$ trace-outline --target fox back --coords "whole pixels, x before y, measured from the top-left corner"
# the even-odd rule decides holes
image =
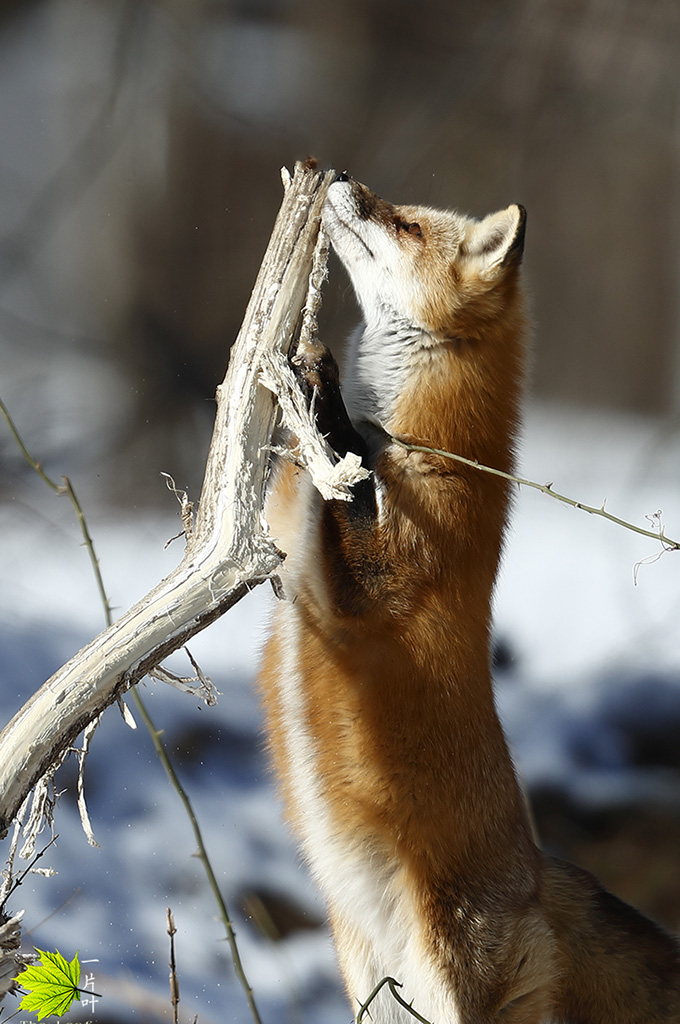
[[[608,1003],[594,1004],[597,971],[578,943],[583,932],[595,946],[606,900],[580,876],[544,857],[537,848],[494,703],[490,670],[491,602],[509,504],[508,481],[439,454],[448,451],[506,473],[511,472],[525,366],[526,323],[519,280],[526,213],[516,205],[479,221],[459,214],[389,204],[342,174],[330,188],[323,218],[333,245],[349,274],[365,320],[351,340],[342,390],[335,361],[321,344],[297,353],[299,381],[314,403],[318,424],[339,456],[354,450],[371,472],[349,502],[322,500],[303,471],[288,463],[280,472],[267,510],[272,532],[287,555],[283,580],[287,600],[279,604],[261,675],[271,749],[290,817],[326,899],[347,991],[356,1009],[386,975],[400,982],[402,998],[433,1024],[635,1024],[680,1021],[678,952],[672,940],[640,918],[633,953],[645,934],[648,945],[634,970],[632,953],[625,969],[655,1001],[661,992],[670,1007],[666,1016],[650,1012],[650,1000],[625,998],[620,1016]],[[402,1024],[413,1019],[385,988],[371,1004],[371,1017],[380,1024]],[[620,967],[624,915],[616,919],[617,957],[600,952],[600,970]],[[665,954],[663,979],[648,976],[653,953]],[[569,909],[580,893],[579,913]]]

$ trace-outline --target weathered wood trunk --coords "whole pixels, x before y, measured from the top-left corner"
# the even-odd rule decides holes
[[[325,194],[333,175],[298,163],[292,181],[287,174],[284,199],[231,358],[228,372],[217,393],[217,414],[195,529],[189,538],[185,555],[177,569],[45,683],[0,733],[0,833],[6,830],[32,788],[46,775],[78,734],[118,697],[175,650],[227,610],[255,585],[275,574],[282,558],[267,534],[262,508],[270,442],[276,415],[276,398],[270,389],[272,357],[287,351],[298,329],[308,290]],[[260,378],[266,362],[270,387],[264,386]]]

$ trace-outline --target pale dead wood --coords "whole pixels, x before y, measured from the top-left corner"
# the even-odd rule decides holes
[[[316,301],[308,289],[323,202],[333,174],[297,164],[293,178],[287,181],[284,198],[231,358],[226,377],[217,392],[217,415],[196,522],[181,564],[153,590],[49,679],[0,733],[0,830],[5,832],[30,790],[50,773],[79,733],[122,693],[229,608],[258,583],[274,575],[283,557],[268,536],[262,513],[269,450],[276,412],[275,395],[260,382],[261,369],[269,354],[287,352],[296,334],[305,302]]]

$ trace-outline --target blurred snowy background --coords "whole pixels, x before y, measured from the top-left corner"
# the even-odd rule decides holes
[[[159,473],[167,471],[197,499],[213,415],[213,400],[280,201],[279,167],[312,153],[324,164],[346,169],[391,200],[453,206],[478,215],[519,200],[530,210],[526,264],[537,324],[533,380],[521,460],[523,474],[645,526],[660,509],[668,536],[680,538],[680,12],[672,0],[522,0],[515,4],[365,0],[323,5],[306,0],[16,0],[0,5],[0,390],[30,448],[53,475],[69,473],[85,506],[112,601],[122,612],[181,557],[177,508]],[[497,697],[548,848],[597,872],[608,886],[671,927],[680,928],[680,557],[647,540],[532,492],[519,493],[497,598]],[[95,738],[87,770],[87,794],[99,850],[88,847],[76,819],[73,769],[65,768],[56,822],[59,839],[40,862],[59,871],[55,879],[27,878],[9,909],[25,908],[26,942],[90,960],[102,1001],[65,1018],[109,1022],[168,1020],[166,905],[176,914],[182,1021],[249,1021],[185,818],[142,726],[133,733],[111,709]],[[262,587],[191,644],[192,652],[223,694],[215,710],[155,682],[143,688],[199,814],[265,1021],[350,1022],[318,901],[282,822],[263,751],[253,678],[272,598]],[[71,510],[30,473],[0,421],[0,718],[4,724],[43,680],[102,627],[103,613]],[[324,306],[324,336],[338,352],[356,314],[345,278],[334,261]]]

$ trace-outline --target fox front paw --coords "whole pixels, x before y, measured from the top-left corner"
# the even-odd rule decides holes
[[[339,388],[339,373],[338,366],[330,350],[320,342],[316,341],[306,343],[298,348],[291,362],[298,381],[310,402],[315,396],[315,407],[319,409],[319,403],[324,401],[330,394]]]
[[[325,436],[332,449],[342,458],[351,450],[363,457],[365,453],[365,443],[351,423],[342,396],[337,362],[327,347],[317,340],[300,345],[291,361],[296,377],[314,412],[319,431]]]

